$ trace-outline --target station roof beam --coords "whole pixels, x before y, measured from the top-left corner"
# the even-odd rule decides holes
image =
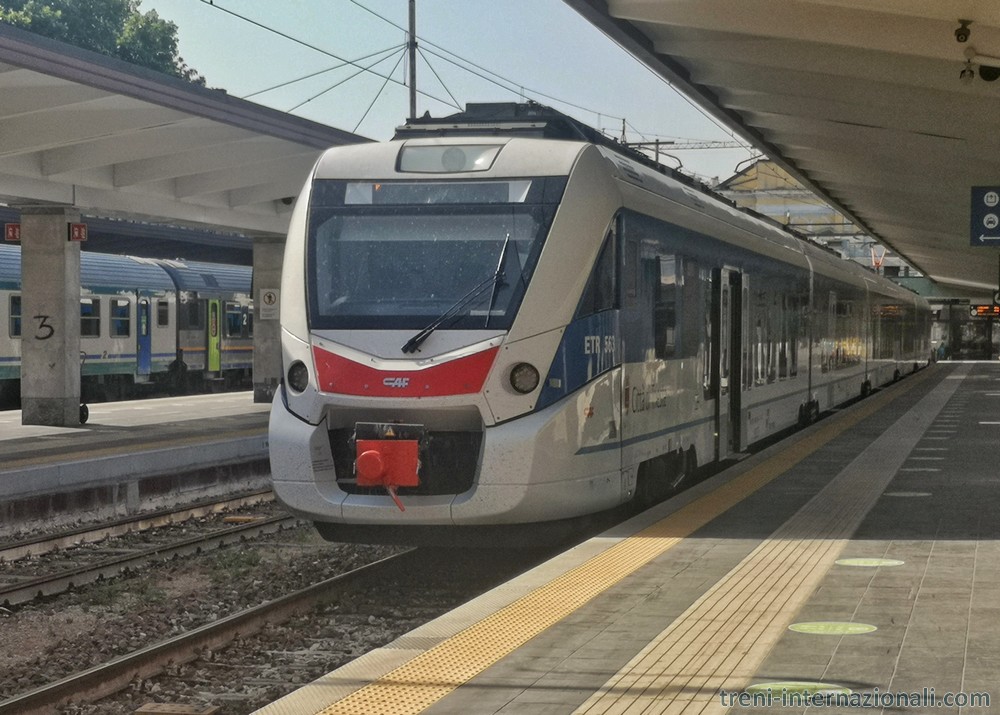
[[[939,284],[986,295],[997,288],[997,260],[994,253],[970,245],[970,187],[1000,185],[1000,138],[994,118],[1000,114],[1000,74],[982,70],[992,56],[1000,68],[1000,3],[958,0],[746,0],[565,0],[606,34],[704,108],[716,120],[754,145],[868,233]],[[962,42],[962,26],[969,32]]]

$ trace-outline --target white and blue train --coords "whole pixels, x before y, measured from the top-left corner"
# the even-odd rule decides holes
[[[275,496],[331,540],[414,541],[472,537],[477,528],[568,521],[627,503],[649,504],[674,492],[698,466],[718,461],[918,368],[929,360],[930,309],[923,298],[743,210],[558,114],[535,105],[471,105],[463,115],[410,122],[391,142],[332,148],[318,161],[295,207],[286,244],[281,293],[283,385],[272,406],[269,439]]]
[[[81,390],[84,401],[127,398],[146,386],[159,386],[176,391],[198,390],[221,383],[231,386],[249,383],[253,359],[253,317],[251,299],[251,271],[250,267],[200,262],[162,260],[84,252],[81,256],[80,340]],[[28,331],[45,331],[45,325],[22,311],[20,247],[0,244],[0,339],[0,400],[9,406],[17,403],[20,394],[21,340]]]

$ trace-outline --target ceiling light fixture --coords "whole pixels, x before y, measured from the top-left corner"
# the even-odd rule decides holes
[[[975,64],[979,65],[979,77],[986,81],[993,82],[1000,78],[1000,57],[980,53],[972,45],[965,49],[964,54],[966,58],[966,68],[968,69],[971,64]],[[964,70],[960,74],[960,79],[965,81]]]

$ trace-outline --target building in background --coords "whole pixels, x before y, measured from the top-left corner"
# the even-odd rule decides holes
[[[789,227],[813,241],[832,249],[843,257],[860,263],[889,277],[915,277],[921,275],[897,255],[877,243],[842,214],[824,202],[775,163],[767,159],[761,158],[716,186],[715,190],[741,207],[751,209]]]

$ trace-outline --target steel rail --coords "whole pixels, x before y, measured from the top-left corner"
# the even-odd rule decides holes
[[[95,525],[86,526],[61,532],[55,535],[42,535],[14,542],[0,543],[0,562],[8,562],[39,555],[85,543],[93,543],[107,538],[145,530],[168,524],[177,523],[223,511],[273,499],[273,492],[269,490],[259,490],[224,500],[215,499],[202,501],[179,508],[162,509]]]
[[[86,564],[64,570],[55,574],[42,576],[8,586],[0,586],[0,605],[11,606],[27,602],[39,597],[60,594],[71,588],[118,575],[155,559],[165,560],[172,557],[194,553],[221,546],[265,533],[272,533],[299,523],[296,518],[283,515],[267,518],[222,529],[209,534],[200,535],[177,541],[110,558],[91,564]]]
[[[73,701],[91,703],[126,688],[131,682],[156,676],[169,665],[178,665],[197,659],[205,649],[218,650],[236,638],[254,633],[269,623],[280,622],[312,608],[335,595],[337,590],[371,574],[413,553],[416,549],[410,549],[371,563],[279,598],[225,617],[186,633],[28,692],[0,702],[0,715],[25,715],[49,711]]]

